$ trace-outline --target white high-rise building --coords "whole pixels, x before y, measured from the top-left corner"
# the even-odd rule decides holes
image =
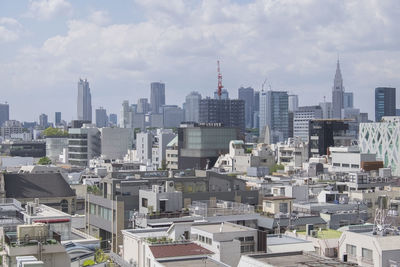
[[[304,142],[308,141],[309,133],[309,121],[313,119],[322,119],[323,113],[322,115],[322,110],[320,106],[303,106],[305,107],[300,107],[294,112],[293,127],[293,133],[294,137],[298,137]]]
[[[322,112],[322,118],[325,119],[331,119],[333,115],[332,114],[332,103],[330,102],[323,102],[319,103],[320,108],[321,106]]]
[[[92,114],[91,95],[89,85],[89,83],[86,78],[85,80],[79,79],[78,84],[78,88],[77,109],[77,119],[79,120],[92,121]]]
[[[334,80],[334,84],[332,92],[332,114],[333,118],[338,119],[340,119],[342,114],[342,109],[344,106],[344,90],[343,81],[341,73],[339,59],[337,62],[337,67]]]
[[[188,122],[199,122],[199,111],[200,101],[202,97],[200,93],[199,93],[195,91],[186,96],[185,106],[184,104],[185,114],[185,121]]]

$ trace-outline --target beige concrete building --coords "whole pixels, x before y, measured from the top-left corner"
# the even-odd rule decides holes
[[[271,214],[277,214],[281,213],[286,214],[291,214],[291,213],[293,209],[293,201],[296,199],[294,198],[283,196],[274,196],[270,197],[264,197],[263,202],[263,212],[265,212]]]

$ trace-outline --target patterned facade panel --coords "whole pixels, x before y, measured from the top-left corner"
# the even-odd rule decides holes
[[[400,123],[396,122],[380,122],[378,123],[360,123],[359,139],[359,143],[360,149],[362,153],[376,153],[378,158],[384,161],[384,167],[391,167],[393,175],[400,176]]]

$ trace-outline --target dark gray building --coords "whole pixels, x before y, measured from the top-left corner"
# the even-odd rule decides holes
[[[190,124],[182,125],[178,130],[178,168],[181,169],[193,168],[200,169],[211,168],[215,163],[220,154],[224,154],[229,152],[229,142],[232,140],[237,140],[239,137],[239,129],[230,127],[222,127],[210,123],[210,125],[206,124],[205,125],[199,124]]]
[[[254,93],[254,89],[250,87],[245,88],[241,86],[238,90],[238,97],[239,99],[244,101],[245,103],[245,127],[248,128],[253,128],[254,122],[253,124],[254,104],[255,98]]]
[[[329,147],[338,146],[349,146],[352,140],[352,136],[348,135],[349,125],[347,121],[338,119],[337,120],[333,119],[324,120],[324,119],[309,120],[309,135],[308,139],[309,143],[309,157],[327,155]]]
[[[4,122],[9,120],[9,105],[6,103],[2,104],[0,104],[0,127],[2,126]]]
[[[238,128],[244,134],[245,128],[245,104],[243,100],[217,99],[206,98],[200,101],[200,106],[199,123],[220,123],[224,127],[229,127]]]
[[[61,124],[61,112],[55,112],[55,121],[54,121],[56,126]]]
[[[45,114],[41,114],[39,117],[39,123],[40,127],[44,128],[43,129],[47,128],[49,124],[48,121],[48,116]]]
[[[151,100],[150,98],[151,109],[153,113],[162,113],[161,108],[164,104],[165,106],[165,84],[160,82],[154,82],[152,83],[151,84]]]
[[[386,87],[379,87],[375,89],[375,122],[379,122],[383,116],[395,116],[396,114],[396,88]]]
[[[83,80],[79,78],[78,84],[78,88],[77,107],[77,119],[79,120],[92,121],[92,114],[91,95],[89,85],[87,79]]]
[[[96,127],[103,128],[108,126],[108,118],[106,110],[102,107],[98,108],[100,109],[96,109]]]

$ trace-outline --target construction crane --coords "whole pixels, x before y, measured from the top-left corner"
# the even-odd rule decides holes
[[[220,63],[218,59],[217,64],[218,80],[218,95],[219,99],[221,99],[222,89],[223,88],[222,81],[222,75],[220,71]]]
[[[264,91],[264,87],[268,80],[266,77],[264,81],[262,84],[262,91]],[[272,90],[271,85],[269,82],[268,84],[270,92]]]

